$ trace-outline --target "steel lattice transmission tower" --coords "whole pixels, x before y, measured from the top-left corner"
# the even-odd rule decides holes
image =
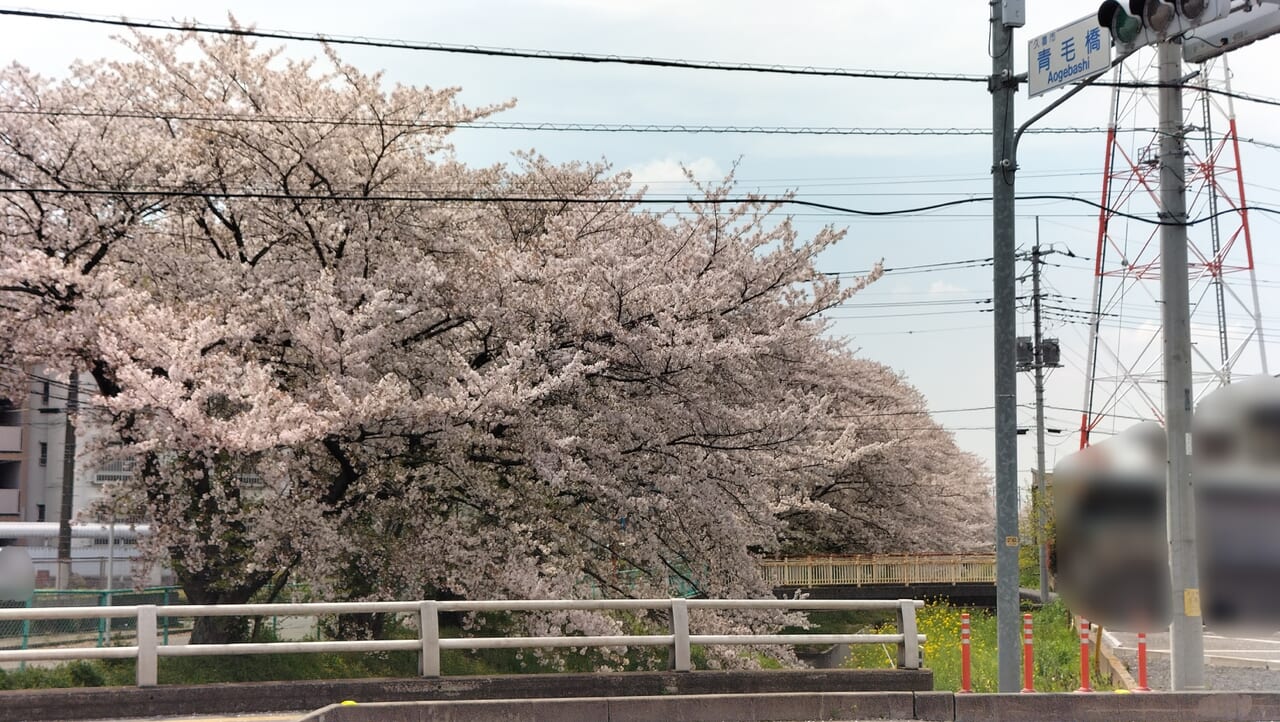
[[[1143,419],[1163,420],[1162,333],[1159,278],[1159,228],[1122,215],[1163,216],[1159,195],[1159,144],[1155,89],[1119,87],[1132,82],[1153,83],[1156,76],[1154,64],[1117,66],[1105,155],[1091,306],[1085,317],[1089,323],[1085,393],[1080,431],[1080,447],[1088,446],[1092,434],[1113,434]],[[1230,90],[1230,73],[1225,56],[1199,67],[1200,73],[1186,82],[1184,131],[1188,218],[1207,219],[1188,228],[1188,265],[1191,311],[1194,402],[1238,376],[1268,372],[1261,312],[1234,109],[1231,98],[1213,90]]]

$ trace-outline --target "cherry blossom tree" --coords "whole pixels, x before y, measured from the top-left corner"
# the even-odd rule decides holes
[[[101,396],[79,421],[101,425],[99,456],[138,459],[137,473],[107,493],[154,524],[149,552],[173,566],[192,603],[233,603],[275,593],[291,578],[346,596],[578,597],[587,594],[666,595],[674,578],[713,597],[769,594],[753,562],[759,555],[806,543],[825,550],[950,547],[967,542],[991,517],[984,474],[928,417],[920,395],[883,366],[851,357],[821,318],[877,276],[844,285],[818,272],[814,259],[844,235],[831,227],[803,240],[773,202],[730,202],[731,178],[674,211],[649,210],[627,177],[602,164],[557,165],[529,153],[502,167],[466,168],[453,157],[449,129],[506,107],[466,108],[451,90],[391,86],[328,53],[323,61],[292,61],[240,37],[133,36],[129,62],[75,65],[65,80],[44,79],[17,65],[0,74],[0,234],[0,354],[9,385],[18,387],[31,364],[89,370]],[[243,637],[241,621],[203,619],[193,642]],[[607,631],[617,620],[568,614],[538,622]]]

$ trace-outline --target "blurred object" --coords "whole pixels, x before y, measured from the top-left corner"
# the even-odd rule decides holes
[[[1280,623],[1280,501],[1280,379],[1264,376],[1248,378],[1211,394],[1198,406],[1193,429],[1193,468],[1197,491],[1197,511],[1201,549],[1205,621],[1223,624]]]
[[[1058,526],[1056,544],[1057,588],[1075,611],[1110,628],[1143,632],[1168,625],[1170,604],[1167,541],[1165,531],[1165,446],[1162,426],[1147,421],[1064,459],[1055,469],[1054,499]],[[1273,624],[1280,621],[1280,458],[1280,379],[1264,376],[1245,379],[1211,393],[1199,404],[1193,421],[1192,464],[1201,565],[1203,612],[1207,624]]]
[[[0,600],[26,602],[30,599],[33,593],[35,580],[35,570],[32,561],[25,548],[14,546],[0,547]]]
[[[1169,624],[1169,581],[1167,544],[1165,540],[1164,469],[1164,431],[1158,423],[1145,422],[1063,459],[1054,470],[1054,499],[1057,525],[1056,574],[1057,588],[1074,612],[1111,628],[1134,629]]]

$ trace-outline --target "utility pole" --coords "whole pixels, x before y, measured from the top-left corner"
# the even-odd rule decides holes
[[[69,588],[72,572],[71,549],[71,530],[70,526],[73,509],[76,444],[76,431],[72,418],[78,407],[78,393],[79,379],[78,372],[73,370],[70,375],[65,412],[64,454],[63,458],[58,541],[58,564],[57,587],[63,589]]]
[[[1171,686],[1173,691],[1195,690],[1204,688],[1204,646],[1198,582],[1198,562],[1193,493],[1188,451],[1193,406],[1185,184],[1181,46],[1168,42],[1158,44],[1159,62],[1160,197],[1163,210],[1161,217],[1161,279],[1163,310],[1163,360],[1165,380],[1165,414],[1168,461],[1167,488],[1167,528],[1172,599],[1171,644]]]
[[[1041,271],[1042,259],[1040,242],[1039,219],[1037,215],[1036,220],[1036,241],[1032,252],[1033,310],[1034,343],[1033,350],[1037,439],[1036,437],[1037,488],[1036,513],[1037,535],[1039,542],[1039,587],[1041,604],[1049,604],[1048,571],[1048,555],[1045,506],[1048,502],[1046,478],[1044,403],[1044,370],[1046,363],[1043,345],[1041,310]]]
[[[1018,82],[1014,74],[1013,25],[1021,25],[1021,17],[1005,18],[1006,5],[1017,14],[1025,10],[1020,4],[1009,0],[990,0],[992,73],[988,87],[993,97],[993,290],[995,445],[996,567],[998,678],[1000,692],[1020,691],[1019,632],[1020,628],[1018,549],[1017,422],[1015,220],[1014,209],[1016,168],[1013,105]]]

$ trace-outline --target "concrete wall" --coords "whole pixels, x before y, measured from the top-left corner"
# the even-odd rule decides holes
[[[1221,692],[1124,694],[959,694],[925,691],[932,682],[929,672],[832,670],[809,671],[642,673],[437,678],[433,679],[281,682],[176,687],[14,691],[0,692],[0,722],[34,722],[206,714],[226,714],[318,710],[304,717],[309,722],[459,722],[540,720],[610,722],[638,720],[728,722],[774,720],[926,720],[938,722],[1036,721],[1053,722],[1105,722],[1150,720],[1192,722],[1280,721],[1280,693]],[[897,686],[895,691],[865,691],[881,686]]]
[[[710,722],[734,720],[916,720],[913,692],[867,692],[863,693],[785,693],[765,695],[706,695],[687,697],[625,697],[536,700],[478,700],[459,702],[396,703],[335,705],[302,718],[307,722],[471,722],[499,720],[506,722],[556,721],[561,722]]]
[[[304,722],[476,722],[499,719],[514,722],[553,720],[560,722],[637,722],[644,720],[719,722],[830,720],[929,720],[943,722],[1031,721],[1058,722],[1113,722],[1117,720],[1177,720],[1181,722],[1226,722],[1280,719],[1280,693],[1156,693],[1137,695],[1096,694],[956,695],[939,692],[873,692],[869,693],[840,693],[559,699],[333,705],[303,718]]]
[[[225,714],[315,710],[347,699],[362,702],[397,702],[561,698],[598,697],[603,691],[614,697],[667,697],[675,695],[694,695],[839,692],[885,690],[907,693],[932,689],[933,678],[930,670],[774,670],[766,671],[633,672],[610,674],[553,674],[424,678],[389,680],[336,680],[181,686],[0,691],[0,722],[42,722],[144,717],[166,715]]]

